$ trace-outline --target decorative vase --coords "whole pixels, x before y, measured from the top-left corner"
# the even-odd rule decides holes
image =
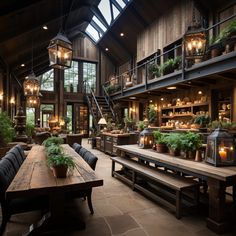
[[[58,166],[54,166],[52,167],[53,173],[53,175],[57,178],[66,178],[67,174],[68,167],[64,165],[56,165]]]

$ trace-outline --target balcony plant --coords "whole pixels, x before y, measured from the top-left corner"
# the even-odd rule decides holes
[[[166,136],[165,140],[166,144],[169,149],[169,151],[170,155],[174,156],[178,156],[180,155],[181,143],[182,138],[182,134],[176,133],[170,133],[170,134]]]
[[[152,64],[150,64],[148,68],[149,72],[150,76],[151,74],[151,79],[157,78],[161,76],[160,66],[154,63]]]
[[[167,144],[167,138],[168,134],[162,133],[159,131],[153,131],[153,134],[156,145],[156,149],[158,153],[166,153],[168,151]]]
[[[181,138],[181,150],[185,151],[184,152],[185,158],[195,159],[196,152],[202,145],[202,140],[199,134],[198,133],[190,132],[186,132],[188,133],[183,134]]]
[[[174,72],[175,68],[174,67],[174,59],[171,58],[169,59],[161,65],[160,69],[163,75],[169,74],[173,72]]]

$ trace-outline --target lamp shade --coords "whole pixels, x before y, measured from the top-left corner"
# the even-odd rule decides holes
[[[59,32],[56,37],[53,38],[50,42],[48,49],[49,56],[50,66],[54,68],[63,69],[69,68],[71,67],[72,57],[72,44],[71,42],[66,36]]]
[[[101,117],[103,118],[100,118],[100,120],[98,122],[99,125],[106,125],[107,123],[105,119],[106,118]]]
[[[24,94],[26,96],[38,96],[39,94],[40,87],[40,83],[39,81],[33,72],[25,79],[25,80],[23,84]]]

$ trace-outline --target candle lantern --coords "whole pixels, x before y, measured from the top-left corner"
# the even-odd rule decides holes
[[[141,133],[140,131],[138,146],[141,148],[152,148],[154,139],[152,131],[150,128],[145,128]]]
[[[206,159],[205,157],[206,162],[210,163],[216,166],[236,165],[236,161],[235,142],[234,137],[225,130],[220,128],[217,128],[212,134],[208,136],[207,140]]]

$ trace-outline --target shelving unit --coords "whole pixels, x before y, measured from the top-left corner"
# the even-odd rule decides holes
[[[161,108],[160,122],[161,124],[166,122],[171,119],[182,118],[183,121],[189,120],[196,116],[197,115],[204,115],[209,113],[209,103],[207,102],[205,103],[194,103],[186,105],[177,106],[173,106],[165,107]]]

